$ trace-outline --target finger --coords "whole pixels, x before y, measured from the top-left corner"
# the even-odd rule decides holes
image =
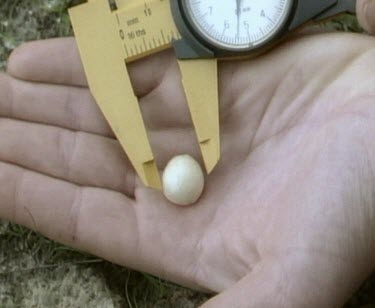
[[[61,86],[27,82],[16,79],[4,74],[0,74],[0,116],[5,117],[14,118],[27,121],[56,126],[69,129],[113,137],[113,133],[110,128],[87,88]]]
[[[161,129],[170,128],[175,126],[182,127],[192,126],[190,115],[187,106],[180,78],[177,62],[171,50],[167,50],[128,65],[128,67],[135,93],[141,98],[140,102],[142,110],[142,114],[145,120],[146,126],[152,129]],[[65,50],[75,47],[75,40],[71,38],[57,39],[26,43],[14,51],[9,61],[8,70],[14,77],[46,83],[52,82],[59,83],[78,84],[73,82],[65,82],[71,79],[71,74],[80,74],[81,69],[73,71],[68,67],[75,67],[81,65],[78,59],[78,54],[67,56]],[[71,92],[69,97],[73,105],[80,97]],[[76,129],[75,125],[72,127],[62,126],[72,129]],[[51,78],[50,74],[51,70],[55,72]],[[68,115],[64,115],[70,119],[75,119]],[[102,125],[102,121],[97,121],[98,125]],[[49,54],[55,55],[52,59]],[[64,65],[60,65],[59,62],[64,62]],[[48,113],[48,118],[53,118]]]
[[[234,308],[298,308],[302,307],[309,308],[322,307],[320,308],[341,307],[344,303],[347,295],[354,290],[347,273],[352,270],[347,270],[343,260],[338,260],[334,263],[325,265],[321,261],[315,262],[320,257],[304,256],[304,259],[288,256],[283,259],[278,260],[273,257],[263,261],[257,265],[251,272],[236,284],[217,296],[205,303],[201,308],[229,307]],[[337,268],[341,272],[335,272]]]
[[[186,106],[181,84],[179,77],[179,72],[176,60],[173,56],[173,52],[169,50],[146,58],[141,61],[127,65],[135,93],[137,96],[146,98],[141,100],[143,115],[147,126],[153,128],[170,127],[174,125],[185,125],[191,124],[190,116]],[[77,51],[68,53],[67,50],[76,49],[75,40],[71,38],[65,38],[61,39],[57,39],[27,43],[21,46],[14,51],[9,60],[8,71],[13,77],[20,79],[34,81],[44,83],[54,83],[68,85],[79,85],[86,84],[86,82],[74,82],[77,80],[84,80],[83,72],[82,68],[73,70],[73,67],[81,66]],[[79,97],[76,97],[72,91],[61,97],[69,97],[73,105]],[[72,78],[72,75],[83,75],[81,76]],[[97,122],[100,126],[102,121]],[[34,96],[39,96],[36,92]],[[144,97],[149,94],[150,97]]]
[[[73,38],[59,38],[42,41],[38,41],[25,43],[14,50],[9,59],[7,68],[9,73],[15,77],[26,80],[38,82],[54,83],[61,84],[79,86],[84,86],[87,84],[82,64],[80,60],[78,48]]]
[[[363,28],[372,34],[375,34],[375,1],[373,0],[357,0],[357,15],[359,22]]]
[[[137,254],[138,240],[137,222],[134,211],[134,203],[123,195],[101,189],[80,187],[60,180],[41,175],[19,167],[0,162],[0,217],[27,227],[41,233],[54,240],[87,252],[97,255],[114,262],[136,267],[139,261]]]
[[[0,160],[18,165],[29,169],[84,186],[91,186],[109,189],[125,193],[129,196],[133,196],[135,176],[133,169],[125,154],[116,140],[81,132],[76,132],[55,127],[0,118],[0,129],[1,133],[0,144]]]
[[[132,197],[134,196],[135,182],[135,172],[120,145],[116,140],[81,132],[76,132],[55,127],[25,122],[9,119],[0,118],[0,129],[2,136],[0,140],[0,160],[18,165],[31,170],[81,185],[97,187],[118,191]],[[151,133],[151,143],[154,150],[156,160],[159,167],[163,168],[170,158],[180,153],[189,153],[198,159],[198,146],[192,130],[169,131]]]
[[[113,133],[91,94],[87,88],[29,82],[13,78],[8,75],[0,73],[0,116],[56,126],[73,130],[82,131],[110,137],[114,137]],[[179,79],[174,77],[178,74],[177,65],[173,65],[157,88],[148,95],[142,98],[140,102],[143,117],[148,128],[157,130],[164,128],[192,126],[189,112]]]
[[[85,86],[87,83],[75,39],[73,38],[61,38],[57,39],[53,39],[26,43],[17,48],[12,54],[8,62],[8,72],[15,77],[21,79],[46,83],[52,83],[77,86]],[[136,95],[141,97],[153,90],[161,81],[166,71],[173,61],[172,51],[165,51],[127,66],[131,77]]]

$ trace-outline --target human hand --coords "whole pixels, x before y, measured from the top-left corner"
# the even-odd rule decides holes
[[[375,235],[374,182],[375,145],[373,141],[374,120],[375,44],[370,37],[348,34],[308,35],[286,43],[268,54],[251,61],[225,63],[221,65],[220,95],[221,101],[222,159],[214,172],[208,177],[205,192],[198,204],[186,209],[169,204],[159,192],[145,188],[137,179],[129,163],[90,95],[73,39],[60,39],[26,44],[15,52],[9,62],[9,74],[0,76],[0,216],[38,231],[55,240],[126,266],[151,273],[190,287],[208,291],[224,292],[207,303],[204,307],[328,307],[341,305],[375,266]],[[177,66],[172,52],[168,51],[131,65],[130,72],[150,133],[153,148],[161,168],[177,153],[188,153],[199,156],[178,76]]]

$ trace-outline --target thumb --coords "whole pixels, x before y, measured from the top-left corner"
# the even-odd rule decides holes
[[[357,0],[357,15],[359,22],[363,28],[372,34],[375,34],[375,0]]]
[[[346,280],[337,280],[338,277],[327,277],[327,268],[323,271],[317,270],[316,264],[311,264],[307,265],[305,259],[302,265],[297,258],[286,258],[281,262],[272,258],[264,262],[259,263],[251,272],[236,284],[210,300],[204,304],[199,308],[225,308],[229,307],[234,308],[295,308],[338,307],[345,302],[345,293],[338,292],[337,285]]]

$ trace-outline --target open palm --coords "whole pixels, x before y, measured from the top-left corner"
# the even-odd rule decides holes
[[[184,285],[207,291],[226,291],[206,304],[211,307],[329,307],[341,304],[375,266],[375,171],[375,145],[372,132],[375,128],[375,43],[369,37],[345,34],[307,35],[286,43],[276,50],[255,60],[222,63],[220,71],[222,158],[214,172],[207,177],[205,193],[197,204],[188,208],[181,208],[168,203],[160,192],[145,188],[138,180],[125,155],[102,116],[89,92],[73,39],[60,39],[26,44],[17,50],[10,59],[8,73],[0,76],[0,216],[32,228],[55,240],[132,268],[152,273]],[[199,153],[179,79],[176,61],[171,50],[130,65],[131,77],[149,129],[152,146],[161,170],[174,154],[189,153],[199,159]]]

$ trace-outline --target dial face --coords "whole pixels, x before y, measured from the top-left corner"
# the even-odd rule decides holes
[[[272,39],[278,33],[285,23],[292,8],[292,0],[196,0],[184,0],[183,5],[186,14],[192,26],[200,36],[211,44],[222,49],[237,51],[246,50],[257,48]]]

